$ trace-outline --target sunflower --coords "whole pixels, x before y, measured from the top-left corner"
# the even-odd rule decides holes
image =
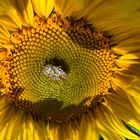
[[[3,140],[96,140],[100,139],[109,140],[139,139],[140,135],[139,131],[140,129],[140,72],[140,0],[49,0],[0,0],[0,139]]]

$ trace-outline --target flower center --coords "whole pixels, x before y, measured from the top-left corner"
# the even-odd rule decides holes
[[[66,74],[60,67],[51,65],[46,65],[48,66],[44,66],[43,69],[44,74],[48,77],[50,77],[55,80],[59,80],[64,79],[66,78]]]
[[[84,112],[97,105],[97,103],[101,101],[103,95],[107,94],[110,87],[110,81],[113,75],[112,69],[114,69],[117,55],[112,52],[111,47],[112,41],[104,33],[98,32],[85,23],[83,19],[75,21],[73,21],[67,18],[63,19],[55,14],[53,14],[46,20],[36,17],[32,27],[25,27],[21,30],[11,34],[11,41],[13,45],[6,59],[3,64],[4,74],[4,92],[7,96],[9,98],[13,100],[17,106],[31,113],[35,116],[48,120],[55,121],[65,121],[80,116]]]

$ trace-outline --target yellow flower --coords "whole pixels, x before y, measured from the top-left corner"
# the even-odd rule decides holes
[[[139,139],[140,121],[140,57],[140,0],[49,0],[0,0],[0,95],[0,139],[3,140],[91,140],[97,140],[101,138],[108,140]],[[132,125],[135,129],[133,130]]]

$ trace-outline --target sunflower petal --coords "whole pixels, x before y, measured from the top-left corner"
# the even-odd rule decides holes
[[[139,84],[140,86],[140,80],[139,79],[136,79],[126,88],[126,92],[130,95],[128,96],[132,104],[136,111],[140,114],[140,108],[139,110],[140,107],[140,103],[139,105],[140,101],[140,89]]]
[[[71,16],[78,11],[84,6],[85,2],[85,0],[80,0],[82,1],[76,0],[68,0],[70,1],[64,0],[55,0],[55,7],[57,12],[59,12],[59,14],[60,14],[64,17]]]
[[[22,19],[22,24],[25,25],[29,25],[33,23],[33,21],[34,13],[32,4],[30,0],[22,1],[24,0],[17,0],[19,1],[15,0],[15,7],[18,12],[20,15],[21,21]]]
[[[88,0],[90,1],[86,1],[86,2],[83,9],[75,16],[80,17],[86,17],[86,18],[89,22],[93,24],[93,26],[97,28],[99,30],[105,31],[109,31],[110,34],[114,34],[113,35],[112,39],[118,42],[119,42],[127,38],[131,35],[131,38],[133,35],[131,34],[139,34],[139,25],[138,25],[140,22],[140,14],[136,14],[138,13],[136,12],[139,8],[140,2],[139,0],[135,0],[135,4],[130,0],[125,0],[121,1],[121,0],[116,1],[112,0],[104,1],[106,0]],[[135,17],[134,14],[133,14],[135,11]],[[134,20],[137,19],[139,20]],[[108,12],[109,10],[110,12]],[[109,13],[111,12],[111,14]],[[130,21],[131,19],[131,23]],[[132,5],[134,6],[131,6]]]
[[[6,138],[4,139],[11,140],[11,139],[15,139],[18,136],[16,134],[18,134],[20,130],[21,126],[16,126],[16,129],[14,129],[15,128],[15,126],[17,123],[16,121],[17,121],[17,117],[20,117],[20,116],[16,116],[16,110],[14,109],[10,118],[10,120],[8,122],[7,134],[6,134]],[[18,124],[20,124],[19,122]],[[18,129],[17,127],[19,127]],[[14,133],[13,132],[14,131]],[[12,135],[12,134],[14,134]],[[14,130],[13,129],[14,129]]]
[[[20,116],[22,115],[21,112],[17,114],[18,111],[15,109],[13,105],[10,104],[12,103],[5,102],[5,98],[3,97],[0,98],[1,102],[0,104],[2,108],[1,107],[0,118],[1,118],[0,121],[0,136],[3,136],[0,138],[8,140],[15,139],[16,139],[20,130],[21,126],[20,123],[21,125]],[[6,128],[6,132],[5,130]],[[18,127],[20,128],[17,128]]]
[[[34,136],[40,138],[38,139],[43,139],[47,140],[51,139],[49,131],[50,130],[45,128],[48,127],[49,129],[49,125],[48,122],[44,123],[44,120],[36,120],[38,121],[34,121],[34,127],[38,129],[34,129],[35,132],[33,133],[37,135]]]
[[[140,101],[140,86],[139,88],[140,83],[140,79],[138,79],[136,78],[126,89],[126,90],[128,93],[129,94]]]
[[[108,106],[110,106],[110,107],[113,111],[117,117],[133,126],[139,130],[140,130],[140,124],[139,126],[140,119],[139,119],[137,114],[132,106],[130,101],[129,100],[126,95],[122,95],[125,93],[120,90],[116,93],[115,91],[105,97],[105,99],[107,102]]]
[[[14,1],[7,0],[3,1],[1,0],[0,3],[0,20],[1,24],[5,26],[8,30],[13,30],[11,31],[18,29],[16,28],[20,28],[21,30],[22,25],[22,21],[21,21],[19,12],[16,10],[14,3]]]
[[[21,130],[22,122],[23,112],[21,110],[17,110],[16,112],[16,116],[15,114],[13,121],[12,119],[12,124],[14,121],[13,127],[11,131],[11,137],[9,138],[14,139],[18,137],[16,136],[18,136],[20,131],[23,131]],[[15,130],[16,130],[16,131],[15,132]]]
[[[81,121],[79,133],[79,140],[83,139],[86,140],[94,140],[92,139],[97,140],[99,139],[99,135],[97,131],[97,127],[95,123],[94,116],[93,115],[89,113],[89,115],[87,114],[83,116]]]
[[[91,130],[91,134],[89,136],[91,135],[90,139],[91,137],[91,140],[93,139],[96,140],[100,139],[99,138],[99,134],[97,126],[95,121],[96,119],[95,120],[95,115],[92,113],[93,114],[89,113],[91,121],[89,125],[89,126]],[[87,140],[88,140],[88,139],[87,138]]]
[[[9,16],[5,15],[0,15],[0,23],[7,29],[11,31],[14,31],[18,29],[19,28],[21,28],[21,25],[19,26],[13,21],[12,20]]]
[[[115,71],[114,78],[113,77],[112,81],[116,82],[121,85],[126,86],[128,86],[134,79],[134,77],[132,77],[129,75],[127,75],[119,71],[117,71],[116,73]]]
[[[19,1],[15,0],[11,1],[9,0],[7,0],[3,2],[1,0],[0,3],[0,20],[1,24],[5,26],[8,30],[13,31],[14,31],[19,28],[20,30],[22,27],[22,25],[28,25],[32,24],[33,20],[33,18],[34,14],[32,5],[30,1],[31,0],[22,1],[24,0],[17,0]]]
[[[8,125],[7,123],[1,131],[0,129],[0,135],[1,139],[3,139],[4,140],[6,137],[8,126]]]
[[[138,52],[140,49],[139,45],[140,47],[140,33],[138,32],[139,33],[134,32],[133,34],[131,33],[126,32],[128,33],[128,37],[124,38],[126,39],[121,40],[121,42],[114,47],[113,48],[114,51],[116,51],[116,53],[125,54],[133,52],[134,54],[134,52]]]
[[[39,138],[37,130],[38,130],[38,126],[37,129],[34,124],[32,116],[28,114],[24,115],[22,122],[23,120],[22,125],[22,130],[20,132],[19,136],[19,140],[26,140],[24,139],[29,140],[35,140],[33,139],[37,140],[41,139]]]
[[[98,119],[96,119],[96,123],[98,128],[99,133],[100,133],[104,140],[125,140],[125,138],[121,136],[120,136],[112,131],[105,126],[107,125],[105,125]]]
[[[4,97],[1,97],[0,100],[0,122],[1,126],[0,124],[0,130],[4,128],[2,127],[6,124],[8,124],[6,123],[10,120],[10,116],[12,116],[13,113],[11,113],[15,110],[14,109],[8,102],[9,101],[6,101]],[[9,115],[7,115],[8,113]]]
[[[41,17],[43,17],[48,18],[48,17],[53,10],[54,6],[54,0],[31,0],[31,1],[33,5],[33,7],[36,13]]]
[[[7,30],[8,29],[5,29],[1,24],[0,26],[0,41],[1,43],[5,43],[9,42],[10,34]]]
[[[112,112],[108,106],[104,104],[105,105],[100,105],[96,110],[96,112],[100,121],[106,126],[106,128],[110,129],[110,130],[119,135],[130,139],[134,139],[138,138],[138,137],[128,130],[125,126],[121,121],[121,120],[118,119],[114,113],[115,112]]]
[[[49,127],[50,138],[52,139],[55,138],[53,139],[58,140],[59,136],[58,135],[58,127],[56,125],[52,124],[51,123],[51,127]],[[48,125],[47,128],[48,130]]]
[[[62,125],[59,129],[60,134],[61,132],[60,139],[71,139],[72,134],[72,130],[73,130],[71,126],[70,125],[66,123],[67,124]]]
[[[140,99],[134,98],[134,96],[129,95],[130,100],[133,106],[137,112],[139,115],[140,113]],[[140,92],[139,91],[139,93],[140,93]],[[135,94],[135,93],[134,92],[134,94]],[[140,95],[139,94],[139,96],[140,96]]]

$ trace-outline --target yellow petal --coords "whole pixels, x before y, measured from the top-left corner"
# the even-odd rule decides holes
[[[133,53],[128,53],[120,57],[120,59],[131,60],[135,60],[140,59],[140,52],[131,52]]]
[[[11,137],[12,139],[15,135],[12,136],[13,126],[15,125],[16,119],[15,117],[16,111],[13,105],[10,104],[12,103],[10,103],[3,97],[1,97],[0,100],[0,107],[1,105],[0,112],[0,135],[2,139],[11,140]],[[15,129],[15,131],[14,129],[15,133],[20,129]]]
[[[70,125],[66,123],[67,124],[63,124],[59,129],[60,137],[59,139],[71,139],[72,134],[72,130],[73,130],[71,126]]]
[[[51,127],[49,129],[50,136],[52,140],[53,140],[53,138],[57,140],[59,139],[58,128],[56,125],[52,124],[51,123]],[[48,130],[48,125],[47,128]]]
[[[127,93],[129,94],[139,101],[140,99],[140,89],[138,87],[132,86],[131,85],[127,88],[126,89]]]
[[[94,140],[92,139],[97,140],[99,139],[99,135],[97,130],[97,126],[96,126],[94,117],[90,112],[88,116],[88,114],[83,115],[80,125],[79,136],[79,140],[83,139],[86,140]]]
[[[4,97],[0,97],[0,125],[1,123],[0,128],[1,129],[6,125],[4,124],[8,124],[6,123],[10,120],[10,116],[12,116],[13,112],[13,110],[14,108],[10,106],[12,105],[8,105],[10,104],[6,102]],[[8,113],[9,115],[7,115]]]
[[[106,127],[107,126],[103,124],[98,118],[98,113],[96,117],[98,119],[95,120],[98,128],[99,133],[100,133],[104,140],[125,140],[125,138],[121,136],[120,136],[112,131]]]
[[[54,0],[31,0],[31,1],[33,5],[33,7],[35,11],[38,16],[48,18],[48,17],[53,10],[54,6]]]
[[[139,94],[139,98],[134,98],[134,96],[129,95],[130,100],[133,106],[139,115],[140,115],[140,96]],[[140,92],[139,91],[139,93],[140,93]],[[134,94],[135,94],[135,93],[134,92]]]
[[[64,17],[71,16],[75,13],[77,12],[84,7],[85,1],[86,0],[79,0],[81,1],[77,0],[55,0],[55,5],[56,11]],[[81,17],[76,17],[79,18]]]
[[[105,127],[109,130],[110,130],[119,135],[125,137],[129,139],[134,139],[138,138],[138,137],[128,130],[124,124],[122,122],[114,113],[108,106],[104,104],[105,105],[101,105],[96,109],[96,113],[98,117],[98,118]]]
[[[18,29],[19,28],[21,28],[21,24],[19,27],[9,16],[5,15],[0,15],[0,23],[7,29],[11,31],[14,31]]]
[[[8,124],[7,132],[6,137],[5,139],[9,140],[14,139],[17,137],[19,132],[21,128],[21,117],[20,119],[21,115],[19,112],[18,114],[16,109],[14,109],[11,116],[10,115],[10,120],[7,122]]]
[[[140,108],[139,110],[140,107],[140,103],[139,105],[140,101],[140,86],[139,88],[140,83],[140,79],[136,79],[126,88],[126,92],[129,94],[129,98],[133,106],[140,115]]]
[[[33,119],[31,115],[27,115],[26,119],[25,122],[26,120],[25,124],[25,128],[27,132],[26,131],[27,139],[31,138],[34,139],[34,132],[33,134],[34,130],[34,126]]]
[[[19,28],[20,30],[22,27],[22,25],[28,25],[32,24],[33,20],[34,14],[33,8],[30,0],[22,1],[24,0],[15,0],[9,1],[11,0],[8,0],[4,1],[0,1],[0,20],[1,24],[2,24],[9,30],[13,31]]]
[[[33,23],[33,19],[34,15],[33,7],[31,1],[32,0],[25,0],[27,1],[20,0],[16,1],[18,0],[15,0],[15,7],[16,9],[20,15],[21,21],[22,19],[22,24],[25,25],[29,25]]]
[[[138,64],[139,66],[139,62],[138,62],[135,60],[121,59],[121,58],[117,60],[116,59],[116,64],[120,67],[128,68],[130,65],[134,64]]]
[[[86,2],[83,9],[79,12],[78,12],[76,16],[79,17],[84,17],[95,27],[99,30],[105,31],[109,31],[111,35],[112,34],[113,34],[113,38],[111,39],[114,39],[119,42],[125,39],[130,35],[132,36],[132,33],[139,33],[140,14],[136,14],[139,12],[135,12],[139,9],[140,1],[138,0],[134,0],[134,2],[133,2],[130,0],[116,0],[118,1],[110,0],[107,1],[103,0],[88,0],[90,1],[86,1]]]
[[[134,51],[132,53],[128,53],[124,54],[117,60],[116,61],[116,65],[120,67],[118,70],[119,71],[127,75],[133,75],[140,76],[140,71],[139,73],[140,69],[140,54],[138,49],[137,52],[134,48]]]
[[[129,100],[126,95],[122,95],[125,93],[123,92],[122,94],[121,90],[118,90],[118,94],[114,92],[113,92],[109,95],[105,97],[105,99],[107,102],[107,103],[113,111],[117,117],[126,122],[130,124],[139,130],[140,130],[140,124],[139,126],[140,119],[138,118],[138,114],[137,114],[132,106],[130,101]]]
[[[124,67],[120,69],[120,72],[126,74],[127,75],[134,76],[138,77],[136,76],[140,76],[140,72],[138,71],[140,71],[140,67],[139,63],[130,65],[131,66],[127,67],[127,64],[124,63],[123,65]]]
[[[22,26],[22,20],[21,22],[19,11],[16,10],[14,1],[7,0],[3,1],[1,0],[0,3],[0,20],[1,24],[5,26],[6,27],[8,27],[8,30],[15,30],[15,28],[21,28]]]
[[[115,71],[114,78],[112,78],[112,82],[114,82],[114,84],[117,84],[121,86],[128,86],[134,79],[134,77],[132,77],[129,75],[127,75],[119,71],[117,71],[116,73]]]
[[[140,33],[139,32],[137,33],[132,33],[134,34],[131,33],[128,37],[123,40],[117,45],[114,47],[113,48],[113,49],[115,52],[123,55],[128,53],[135,52],[139,51],[140,49],[139,45],[140,47]],[[127,33],[129,34],[128,31]]]
[[[1,43],[5,43],[9,42],[10,34],[7,30],[8,29],[4,28],[1,24],[0,26],[0,41]]]
[[[19,140],[40,140],[42,137],[39,137],[38,127],[37,125],[36,127],[34,122],[37,120],[33,120],[32,116],[28,114],[25,114],[24,119],[23,117],[22,129],[19,135]],[[41,136],[41,134],[39,135]]]
[[[49,140],[50,138],[49,128],[47,129],[45,128],[50,126],[47,124],[49,123],[45,123],[44,120],[38,119],[38,120],[33,122],[34,124],[34,133],[32,134],[37,134],[35,136],[36,138],[39,137],[37,138],[42,139]]]
[[[89,115],[90,115],[90,123],[89,126],[91,130],[89,137],[91,135],[90,139],[89,140],[91,139],[92,140],[94,139],[94,140],[98,140],[99,139],[99,132],[98,132],[98,129],[95,120],[96,120],[95,115],[93,113],[92,114],[90,112]],[[88,140],[88,139],[87,140]]]
[[[5,124],[4,128],[0,131],[0,136],[2,140],[4,140],[6,137],[8,126],[8,124]]]
[[[11,131],[11,137],[9,138],[13,139],[18,137],[20,131],[22,131],[21,128],[23,120],[22,121],[23,116],[23,112],[21,110],[17,110],[15,116],[14,116],[12,121],[12,117],[11,120],[13,124],[13,127]],[[10,126],[11,128],[11,125]],[[15,132],[15,130],[16,130],[16,131]]]

